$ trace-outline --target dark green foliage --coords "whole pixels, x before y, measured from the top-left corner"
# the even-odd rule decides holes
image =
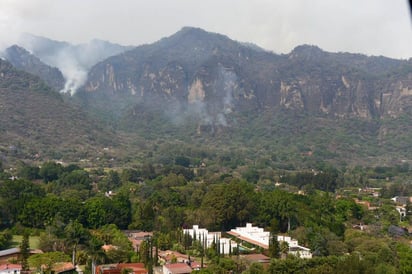
[[[14,225],[18,218],[18,217],[24,209],[25,205],[32,201],[44,196],[45,194],[44,190],[38,185],[26,180],[20,179],[18,180],[8,180],[0,181],[0,203],[1,221],[3,222],[2,226],[10,226]]]
[[[40,178],[41,177],[44,181],[45,182],[50,182],[58,179],[60,175],[63,171],[63,169],[62,165],[54,162],[44,162],[39,171]]]
[[[279,242],[277,239],[277,235],[272,233],[271,233],[269,241],[269,256],[272,258],[279,258],[280,256],[280,252],[281,250]]]
[[[31,166],[22,162],[20,162],[17,173],[17,176],[20,178],[29,180],[40,179],[39,171],[40,171],[39,167]]]
[[[294,185],[300,188],[309,185],[318,190],[334,192],[337,185],[338,172],[335,168],[331,170],[324,170],[326,171],[321,170],[316,172],[310,172],[298,173],[282,177],[282,181],[289,184]]]
[[[57,218],[61,218],[67,221],[81,219],[82,212],[82,206],[81,201],[73,199],[71,200],[65,200],[55,196],[50,195],[43,198],[37,198],[30,201],[26,203],[19,216],[19,219],[22,224],[30,227],[39,228],[43,228],[48,225],[52,224]]]
[[[60,190],[63,190],[68,188],[76,190],[91,190],[91,185],[92,181],[89,176],[89,175],[86,171],[82,170],[73,170],[73,171],[66,173],[62,174],[59,178],[56,183]]]
[[[181,166],[185,167],[189,167],[190,163],[190,159],[184,156],[177,156],[175,160],[175,164]]]
[[[7,230],[0,233],[0,250],[3,250],[9,248],[11,244],[12,239],[12,235],[9,230],[8,232]]]
[[[123,229],[129,225],[131,221],[131,207],[129,199],[126,196],[118,194],[112,198],[104,197],[94,197],[87,200],[84,206],[87,226],[91,228],[98,228],[106,224],[114,224]]]
[[[21,244],[20,243],[21,261],[20,260],[21,264],[22,271],[28,271],[29,269],[28,259],[30,255],[29,235],[29,234],[26,230],[24,234],[23,233],[23,238]]]
[[[253,212],[256,207],[255,198],[252,185],[246,182],[234,180],[227,184],[220,184],[212,185],[211,187],[204,197],[202,204],[202,208],[207,211],[210,219],[204,221],[207,222],[206,226],[212,229],[222,230],[226,230],[240,224],[245,224],[251,217]]]

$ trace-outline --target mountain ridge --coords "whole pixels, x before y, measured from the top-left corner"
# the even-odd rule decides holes
[[[368,163],[372,159],[378,163],[407,160],[411,152],[409,141],[412,136],[412,129],[409,122],[412,116],[412,60],[399,60],[383,57],[372,57],[359,54],[326,52],[314,45],[299,45],[288,54],[277,54],[245,45],[221,34],[211,33],[198,28],[186,27],[169,37],[165,37],[154,43],[138,46],[98,62],[88,72],[86,82],[72,97],[64,100],[77,102],[85,112],[106,127],[126,140],[128,145],[118,145],[119,153],[129,159],[136,150],[134,139],[139,140],[139,148],[145,141],[153,161],[163,158],[156,143],[176,143],[197,146],[199,150],[215,149],[232,153],[244,159],[238,163],[266,161],[276,165],[291,162],[307,165],[314,161],[328,161],[339,164]]]

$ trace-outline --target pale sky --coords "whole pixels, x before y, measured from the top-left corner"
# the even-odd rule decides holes
[[[279,53],[289,53],[296,45],[307,44],[316,45],[327,51],[343,51],[407,59],[412,57],[412,24],[407,0],[201,0],[27,0],[0,0],[0,47],[8,46],[22,31],[58,40],[74,43],[86,42],[94,38],[102,39],[125,45],[137,45],[154,42],[163,37],[172,35],[184,26],[200,27],[208,31],[224,34],[235,40],[254,43],[266,49]]]

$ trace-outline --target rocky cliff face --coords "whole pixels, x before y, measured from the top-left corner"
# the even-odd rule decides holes
[[[161,40],[151,45],[146,45],[108,59],[92,68],[84,88],[84,93],[100,93],[110,97],[120,95],[129,97],[131,101],[154,100],[167,105],[179,106],[183,111],[192,110],[204,119],[210,119],[215,123],[223,122],[228,114],[233,112],[287,109],[318,115],[325,115],[333,117],[356,117],[364,119],[379,118],[386,115],[397,116],[408,108],[410,103],[412,62],[344,53],[329,53],[313,46],[299,46],[288,55],[278,55],[249,47],[218,34],[210,33],[194,28],[185,28],[172,36]]]
[[[23,48],[15,45],[6,49],[3,55],[15,68],[19,69],[40,77],[42,79],[51,87],[58,91],[62,90],[64,86],[65,81],[62,74],[59,69],[49,66],[44,63],[37,57],[31,54]]]

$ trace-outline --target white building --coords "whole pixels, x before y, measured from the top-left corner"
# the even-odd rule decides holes
[[[263,228],[255,227],[250,223],[247,223],[245,227],[238,227],[227,233],[239,239],[253,244],[261,247],[268,250],[269,246],[270,232],[264,230]],[[276,239],[280,242],[287,242],[289,247],[289,252],[287,253],[297,256],[301,258],[313,258],[309,248],[304,247],[299,245],[297,240],[293,239],[288,236],[278,235]]]
[[[207,248],[211,247],[213,242],[220,245],[220,253],[223,254],[228,254],[234,250],[237,246],[237,243],[231,239],[227,238],[222,238],[221,236],[221,232],[208,232],[208,230],[203,228],[199,228],[199,226],[194,224],[192,229],[183,229],[183,233],[191,236],[193,240],[195,240],[199,241],[202,245],[206,244],[206,248]]]
[[[21,265],[19,264],[12,264],[6,263],[8,264],[4,264],[0,265],[0,274],[20,274],[21,269]]]

